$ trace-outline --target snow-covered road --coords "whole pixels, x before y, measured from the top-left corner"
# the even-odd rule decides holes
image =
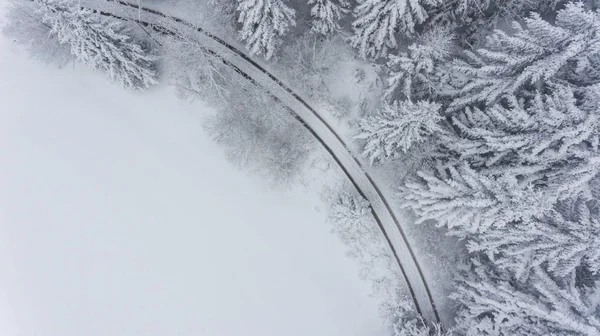
[[[202,39],[207,48],[219,54],[227,61],[242,71],[260,85],[266,89],[294,112],[321,143],[361,194],[370,202],[373,214],[387,239],[400,268],[412,296],[416,309],[427,321],[440,323],[440,318],[434,300],[421,267],[402,228],[403,222],[396,217],[390,205],[387,197],[382,191],[374,177],[369,174],[364,163],[351,152],[342,139],[324,118],[302,98],[283,83],[238,49],[228,44],[219,38],[201,29],[197,29],[204,34],[198,34],[198,38]],[[167,17],[192,29],[193,25],[181,19],[171,16]],[[166,17],[162,12],[142,8],[142,10],[159,16]],[[124,5],[128,5],[127,1],[117,1]],[[129,6],[137,9],[137,5],[129,4]]]
[[[374,216],[387,239],[404,277],[414,302],[416,310],[427,320],[439,323],[440,319],[435,303],[425,277],[405,235],[402,228],[403,223],[395,216],[387,198],[378,186],[375,178],[368,173],[363,162],[352,154],[342,139],[330,125],[313,109],[296,95],[291,93],[259,69],[249,63],[244,59],[235,54],[221,51],[221,55],[227,55],[227,60],[239,68],[280,100],[296,114],[330,154],[363,197],[369,201]],[[221,46],[215,45],[213,50],[222,50]],[[206,41],[207,45],[214,44],[214,41]]]

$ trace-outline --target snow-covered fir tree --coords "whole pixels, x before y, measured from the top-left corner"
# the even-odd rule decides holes
[[[352,45],[358,49],[361,56],[365,58],[370,57],[376,58],[387,54],[389,50],[397,47],[396,34],[412,35],[415,31],[415,25],[422,23],[428,17],[427,8],[438,4],[438,0],[361,0],[354,11],[356,19],[353,23],[354,31],[354,35],[352,38]]]
[[[349,9],[350,3],[346,0],[309,0],[308,4],[313,5],[311,9],[311,14],[312,20],[311,25],[311,31],[327,36],[335,32],[340,30],[339,22],[345,14],[349,12],[348,7]]]
[[[283,0],[238,0],[238,5],[237,9],[239,12],[238,22],[241,24],[240,37],[245,43],[251,55],[257,54],[263,55],[267,60],[271,58],[281,42],[281,37],[288,31],[289,27],[295,25],[295,11],[286,5]]]
[[[527,282],[521,283],[515,280],[510,273],[495,269],[474,259],[472,268],[466,270],[458,280],[456,291],[451,297],[462,305],[457,318],[457,330],[466,336],[527,336],[574,335],[591,336],[600,334],[600,302],[598,298],[600,283],[596,282],[593,287],[582,287],[577,285],[575,274],[571,273],[563,279],[554,279],[540,267],[533,267],[532,273]]]
[[[453,44],[453,35],[447,29],[433,29],[424,35],[419,43],[414,43],[408,47],[408,52],[402,52],[397,54],[389,53],[388,58],[386,72],[389,76],[387,80],[387,87],[385,91],[385,95],[389,100],[404,99],[432,99],[437,95],[439,88],[439,67],[451,53]]]
[[[456,93],[457,97],[450,106],[456,110],[473,103],[482,102],[492,104],[506,94],[516,94],[520,97],[532,90],[542,90],[549,84],[559,84],[570,87],[577,93],[588,90],[591,86],[600,82],[600,21],[598,13],[585,10],[583,3],[568,3],[564,9],[559,10],[553,25],[535,12],[525,19],[525,27],[514,21],[513,26],[514,34],[498,30],[488,38],[485,47],[474,52],[466,52],[468,61],[457,61],[455,69],[468,79],[465,85]]]
[[[129,88],[138,89],[146,88],[157,83],[155,68],[156,57],[150,54],[149,51],[134,41],[122,24],[102,18],[99,14],[89,9],[81,8],[77,3],[67,0],[34,0],[38,11],[42,16],[43,22],[51,27],[51,34],[55,34],[60,42],[70,45],[71,52],[77,60],[95,70],[100,70],[106,72],[112,80]]]
[[[511,174],[521,181],[545,189],[552,189],[561,194],[561,198],[566,198],[586,189],[589,181],[600,172],[600,123],[593,97],[589,97],[588,106],[578,106],[578,101],[570,87],[554,85],[548,88],[548,94],[537,93],[525,102],[514,97],[506,97],[502,102],[483,109],[466,107],[461,113],[455,114],[452,119],[453,128],[440,134],[441,141],[450,152],[461,161],[467,161],[471,166],[482,174],[493,176],[500,174]]]
[[[582,197],[561,202],[547,215],[540,218],[533,218],[517,225],[509,225],[483,234],[469,244],[469,250],[486,252],[497,266],[508,269],[515,274],[517,278],[525,278],[533,267],[544,266],[555,276],[564,277],[573,272],[580,266],[586,267],[591,273],[597,273],[600,269],[600,216],[598,212],[598,204],[596,200],[587,201]]]
[[[342,237],[342,241],[349,244],[349,240],[353,239],[354,235],[348,235],[349,232],[359,227],[363,227],[362,222],[369,221],[369,217],[371,214],[370,204],[363,198],[358,195],[351,194],[351,193],[344,190],[335,192],[329,189],[326,195],[326,199],[330,206],[329,220],[336,224],[336,229]],[[367,234],[356,235],[361,238],[369,239],[371,235],[376,234],[377,233],[371,232]]]
[[[556,86],[546,95],[538,94],[529,101],[530,106],[524,107],[522,102],[513,97],[485,109],[467,108],[452,118],[452,126],[437,134],[444,147],[441,152],[448,166],[418,173],[417,177],[410,179],[400,189],[400,197],[405,201],[404,206],[411,208],[421,217],[419,221],[436,220],[440,226],[448,226],[451,232],[462,237],[484,234],[491,234],[507,225],[516,225],[528,220],[533,216],[544,216],[557,201],[570,197],[580,192],[588,192],[588,183],[600,172],[600,158],[598,154],[599,132],[597,115],[586,107],[578,107],[573,92],[567,87]]]
[[[430,12],[430,16],[427,21],[427,25],[432,26],[444,27],[459,31],[461,36],[457,43],[467,48],[479,45],[491,31],[507,21],[519,20],[523,18],[528,12],[541,10],[544,11],[554,7],[558,1],[520,0],[447,0]]]
[[[382,108],[378,114],[367,118],[359,122],[359,132],[356,138],[367,140],[362,154],[368,157],[371,163],[388,160],[397,156],[400,151],[407,151],[413,144],[425,141],[430,135],[440,130],[438,124],[442,118],[439,113],[440,105],[436,103],[427,101],[419,101],[415,103],[411,101],[394,101],[392,104],[384,103]]]
[[[402,207],[409,208],[416,212],[418,217],[417,224],[429,220],[435,220],[438,226],[446,226],[451,234],[464,238],[506,225],[510,223],[519,222],[535,215],[540,216],[550,210],[555,201],[557,196],[550,191],[544,193],[534,189],[529,185],[521,185],[517,179],[511,174],[502,175],[491,178],[480,174],[464,163],[460,165],[445,167],[441,165],[430,171],[419,171],[417,176],[409,179],[400,187],[398,196],[402,201]]]

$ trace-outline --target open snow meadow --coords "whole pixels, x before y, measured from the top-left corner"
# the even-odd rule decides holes
[[[200,122],[209,109],[198,102],[190,104],[176,98],[170,88],[160,86],[144,93],[132,93],[108,82],[104,76],[75,65],[60,70],[29,58],[22,48],[2,36],[0,40],[0,335],[94,336],[209,335],[305,335],[350,336],[386,334],[374,299],[369,297],[369,285],[358,278],[358,265],[345,255],[346,249],[333,233],[316,194],[297,188],[290,191],[272,190],[265,182],[233,167],[226,159],[222,150],[207,136]]]

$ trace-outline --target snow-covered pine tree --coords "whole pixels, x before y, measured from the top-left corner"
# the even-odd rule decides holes
[[[238,21],[242,26],[239,33],[242,40],[246,42],[246,46],[252,55],[256,54],[263,55],[267,60],[271,58],[281,42],[281,38],[288,30],[289,26],[295,26],[295,11],[286,5],[283,0],[237,0],[239,15]]]
[[[501,21],[510,21],[522,19],[528,12],[540,10],[544,11],[555,5],[559,1],[519,0],[448,0],[431,11],[427,24],[429,26],[445,27],[449,29],[460,31],[460,39],[457,40],[458,44],[467,48],[479,45],[491,31],[497,27]]]
[[[600,283],[596,283],[594,287],[589,288],[577,286],[574,272],[564,279],[556,280],[551,277],[541,267],[533,267],[531,276],[526,283],[521,283],[512,278],[510,273],[495,269],[474,259],[473,266],[467,270],[458,278],[456,291],[451,297],[463,306],[458,315],[456,329],[466,336],[525,336],[578,335],[585,336],[600,335],[600,301],[596,299],[600,293]]]
[[[490,0],[447,0],[431,11],[429,21],[430,23],[450,28],[456,28],[462,25],[465,21],[469,23],[473,23],[478,21],[485,16],[492,1]],[[505,2],[507,0],[498,0],[497,3]],[[514,1],[523,1],[521,0],[511,0]]]
[[[61,43],[70,45],[72,54],[79,61],[95,70],[101,70],[107,73],[112,80],[119,83],[128,88],[142,89],[158,83],[155,68],[156,57],[150,54],[149,51],[134,41],[125,28],[118,22],[101,18],[99,14],[89,9],[82,8],[72,1],[68,0],[34,0],[38,10],[43,18],[43,22],[51,27],[51,33],[56,35]]]
[[[579,106],[571,87],[552,85],[547,88],[547,94],[537,93],[527,101],[508,96],[499,103],[483,109],[467,107],[452,117],[453,128],[439,134],[442,144],[459,160],[469,162],[470,166],[482,174],[493,176],[500,174],[510,174],[525,182],[533,185],[537,188],[552,189],[559,193],[561,198],[566,198],[587,189],[588,182],[600,172],[600,120],[595,105],[600,101],[592,97],[586,98],[588,106]]]
[[[556,276],[563,277],[574,271],[576,267],[584,266],[592,273],[600,272],[600,217],[597,201],[579,198],[562,201],[547,215],[540,218],[533,218],[517,225],[510,225],[482,234],[469,243],[469,250],[474,253],[479,251],[487,253],[497,266],[508,269],[521,279],[527,276],[532,267],[542,266],[547,267],[548,271]]]
[[[411,208],[419,217],[417,224],[429,220],[435,220],[438,226],[446,226],[451,234],[463,238],[527,219],[532,216],[541,216],[551,209],[557,197],[551,190],[543,193],[526,184],[521,184],[515,177],[510,174],[489,177],[478,173],[463,163],[462,165],[445,167],[440,165],[431,171],[419,171],[417,176],[407,180],[404,185],[400,187],[398,196],[404,202],[400,205],[405,208]]]
[[[343,16],[349,12],[348,7],[349,9],[350,3],[346,0],[309,0],[307,4],[313,5],[311,9],[312,22],[311,31],[327,36],[339,30],[340,28],[339,22]]]
[[[388,57],[386,72],[389,76],[387,80],[387,87],[385,93],[386,98],[392,101],[399,99],[432,99],[436,96],[439,89],[439,65],[451,54],[453,43],[453,36],[448,30],[435,28],[428,32],[421,38],[419,43],[415,43],[409,46],[407,53],[402,52],[397,55],[389,54]]]
[[[426,7],[431,7],[438,4],[438,0],[361,0],[359,4],[354,11],[356,19],[353,23],[355,33],[352,39],[352,45],[358,49],[361,56],[365,58],[370,57],[376,58],[381,56],[385,56],[390,49],[394,49],[397,45],[396,38],[396,34],[412,35],[415,31],[415,25],[423,22],[428,17]]]
[[[425,141],[432,134],[440,130],[438,124],[442,118],[439,113],[440,105],[436,103],[427,101],[419,101],[415,103],[411,101],[394,101],[392,104],[384,103],[382,108],[378,114],[367,118],[359,122],[359,132],[356,138],[367,140],[363,152],[369,159],[371,164],[397,157],[399,151],[407,151],[413,144]]]
[[[344,190],[338,191],[328,190],[325,196],[329,207],[329,220],[336,225],[335,231],[340,235],[341,239],[345,244],[349,244],[356,237],[369,241],[370,239],[378,240],[372,236],[377,235],[377,231],[367,230],[368,233],[357,235],[349,233],[358,229],[368,227],[361,223],[370,221],[371,211],[369,203],[363,198],[358,195],[352,194]]]
[[[538,13],[531,14],[525,21],[525,28],[515,21],[513,25],[514,35],[498,30],[488,38],[484,49],[478,49],[475,53],[467,52],[468,61],[457,61],[454,68],[470,80],[456,93],[457,98],[451,103],[451,108],[456,110],[477,102],[484,102],[490,105],[506,94],[517,94],[521,97],[530,90],[543,90],[547,84],[559,84],[570,87],[577,93],[587,90],[590,86],[600,82],[600,21],[598,13],[585,10],[583,3],[568,3],[565,8],[558,11],[554,25],[544,20]]]

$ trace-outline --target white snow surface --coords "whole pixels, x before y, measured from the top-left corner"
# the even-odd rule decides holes
[[[268,189],[266,182],[248,176],[232,167],[217,146],[205,135],[201,125],[202,115],[211,111],[200,103],[188,104],[177,100],[169,88],[163,87],[138,95],[107,83],[105,77],[75,66],[60,70],[29,59],[21,49],[2,37],[0,41],[0,335],[100,336],[171,335],[322,335],[333,336],[384,335],[385,329],[377,314],[376,301],[368,296],[368,284],[358,279],[357,265],[347,257],[343,246],[330,231],[316,193],[300,190],[285,191]]]

